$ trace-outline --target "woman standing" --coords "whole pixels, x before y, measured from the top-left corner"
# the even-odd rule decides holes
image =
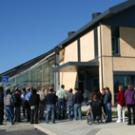
[[[117,103],[117,112],[118,118],[116,122],[119,123],[121,122],[125,122],[125,100],[123,87],[121,84],[118,89]]]

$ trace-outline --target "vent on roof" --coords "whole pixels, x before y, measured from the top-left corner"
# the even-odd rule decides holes
[[[77,32],[73,31],[70,31],[69,33],[68,31],[68,37],[70,37]]]
[[[96,13],[92,13],[92,19],[94,19],[102,13],[100,12],[94,12]]]

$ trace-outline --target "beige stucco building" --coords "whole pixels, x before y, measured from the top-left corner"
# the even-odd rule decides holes
[[[132,15],[135,10],[135,7],[132,2],[127,2],[120,5],[109,9],[109,10],[104,13],[97,13],[93,15],[93,19],[91,23],[87,25],[77,32],[72,34],[66,42],[60,46],[59,51],[59,56],[58,56],[60,60],[58,64],[57,71],[59,74],[59,85],[64,84],[67,90],[71,88],[77,87],[84,91],[84,97],[88,97],[91,92],[96,90],[100,90],[105,87],[109,87],[113,95],[113,102],[116,96],[118,85],[122,84],[126,88],[128,84],[135,85],[135,26],[135,21]]]
[[[41,66],[41,63],[47,63],[49,54],[54,54],[51,57],[52,65],[46,66],[50,69],[46,74],[51,78],[50,82],[48,81],[47,85],[52,84],[50,85],[54,85],[55,89],[57,90],[61,84],[64,84],[66,90],[77,87],[84,92],[84,98],[88,98],[93,91],[100,90],[105,87],[109,87],[113,95],[113,103],[117,92],[118,85],[122,84],[126,88],[129,83],[135,86],[135,20],[134,16],[135,10],[135,1],[128,1],[117,6],[116,6],[109,9],[103,13],[94,13],[92,16],[92,21],[90,22],[79,30],[75,32],[70,32],[65,40],[48,52],[32,60],[21,65],[22,69],[18,71],[18,68],[12,69],[0,75],[3,76],[8,74],[10,78],[14,78],[19,74],[27,70],[28,71],[32,67],[37,67]],[[44,74],[42,74],[42,77],[40,80],[40,86],[46,85],[43,79],[44,78]],[[44,65],[42,70],[44,71],[48,70]],[[39,73],[37,70],[37,74],[41,73],[41,69]],[[30,80],[27,79],[27,82],[30,83]],[[51,73],[51,77],[47,73]]]

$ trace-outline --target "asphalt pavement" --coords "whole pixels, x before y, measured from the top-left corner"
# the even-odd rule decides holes
[[[16,124],[11,126],[12,125],[8,125],[0,126],[0,135],[48,135],[42,132],[37,129],[34,128],[34,126],[28,123],[20,123]]]

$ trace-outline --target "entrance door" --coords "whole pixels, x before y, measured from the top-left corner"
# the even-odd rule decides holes
[[[91,73],[83,71],[84,72],[81,71],[78,75],[78,86],[81,91],[82,89],[83,95],[85,100],[88,100],[90,96],[93,92],[98,90],[99,88],[99,76],[95,75],[97,74],[93,75]]]

